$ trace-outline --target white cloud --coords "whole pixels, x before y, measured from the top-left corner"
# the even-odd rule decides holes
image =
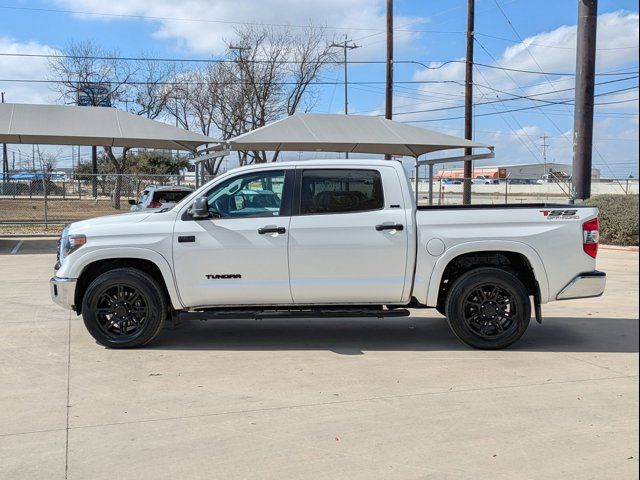
[[[329,36],[342,37],[346,32],[353,40],[363,37],[362,42],[372,46],[357,53],[362,57],[372,50],[383,49],[385,22],[385,0],[262,0],[258,2],[254,0],[192,0],[188,2],[177,2],[173,0],[132,0],[113,2],[106,2],[99,0],[56,0],[59,6],[73,11],[96,12],[120,15],[136,15],[155,18],[147,20],[159,26],[154,33],[155,38],[175,41],[175,48],[201,54],[222,54],[226,48],[226,41],[232,38],[237,24],[181,20],[188,19],[217,20],[221,22],[252,22],[268,24],[306,25],[311,24],[327,27]],[[418,17],[397,16],[395,20],[398,26],[408,24],[415,25],[427,21]],[[75,15],[79,18],[89,21],[127,21],[123,18],[89,15]],[[396,38],[398,47],[410,44],[415,34],[399,33]]]
[[[0,56],[0,69],[2,79],[19,79],[42,80],[47,78],[48,64],[46,59],[37,57],[22,57]],[[6,102],[17,103],[50,103],[56,99],[56,95],[46,83],[8,82],[1,82],[0,88],[5,94]],[[49,54],[57,52],[51,47],[35,42],[22,43],[8,37],[0,37],[0,51],[9,54],[17,53],[24,54]]]

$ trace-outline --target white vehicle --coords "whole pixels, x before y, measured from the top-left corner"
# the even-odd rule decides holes
[[[143,192],[138,200],[128,200],[131,206],[130,211],[135,212],[145,211],[157,209],[173,208],[174,205],[193,192],[192,188],[184,186],[178,186],[174,185],[168,186],[163,186],[149,185]]]
[[[474,179],[472,179],[472,183],[475,184],[499,184],[499,180],[498,179],[494,179],[490,177],[482,175],[478,176]]]
[[[540,305],[551,301],[602,295],[605,285],[605,274],[595,270],[598,244],[597,208],[559,205],[459,206],[418,207],[401,163],[381,160],[322,160],[250,166],[227,172],[192,193],[169,211],[97,218],[70,224],[62,234],[55,277],[51,279],[52,300],[82,316],[89,331],[102,345],[119,348],[142,346],[157,336],[165,320],[173,315],[182,319],[347,316],[385,317],[409,315],[407,308],[435,308],[446,316],[454,333],[470,346],[487,349],[504,348],[521,337],[530,322],[532,298],[537,320],[541,319]]]

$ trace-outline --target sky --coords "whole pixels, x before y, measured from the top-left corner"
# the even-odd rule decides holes
[[[123,56],[148,56],[190,59],[207,59],[222,56],[235,27],[244,22],[273,24],[275,28],[312,24],[326,27],[328,40],[351,39],[359,48],[349,51],[349,59],[358,63],[349,65],[349,112],[380,116],[384,112],[385,0],[184,0],[122,0],[109,2],[94,0],[53,0],[8,2],[0,0],[0,85],[7,102],[59,103],[58,95],[45,83],[29,83],[23,81],[48,79],[47,59],[2,55],[58,52],[71,42],[92,41]],[[474,140],[496,146],[496,159],[479,163],[504,164],[543,162],[544,142],[548,162],[571,163],[577,2],[573,0],[476,0],[474,75]],[[463,135],[464,74],[467,10],[466,0],[394,0],[394,81],[394,119],[454,135]],[[638,178],[638,54],[639,30],[638,1],[604,0],[599,1],[595,124],[593,165],[606,177],[626,178],[630,174]],[[324,69],[319,80],[335,84],[315,87],[316,98],[312,112],[341,113],[343,109],[342,67]],[[60,167],[70,164],[70,147],[59,147]],[[29,152],[25,146],[10,146],[11,152]],[[542,102],[517,97],[532,96]]]

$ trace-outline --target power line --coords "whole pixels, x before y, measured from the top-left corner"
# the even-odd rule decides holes
[[[165,63],[237,63],[235,59],[207,59],[197,58],[147,57],[125,56],[73,55],[53,53],[47,54],[1,52],[0,57],[16,57],[31,58],[93,60],[116,61],[147,61]],[[562,76],[575,76],[575,73],[567,72],[550,72],[511,68],[474,62],[473,66],[505,71],[539,75]],[[430,70],[436,70],[453,63],[467,63],[463,60],[431,61],[403,60],[396,60],[393,64],[418,65]],[[362,64],[366,65],[381,64],[386,64],[386,60],[351,60],[347,64]],[[625,71],[623,72],[605,72],[595,73],[599,76],[616,76],[640,73],[639,71]],[[273,63],[268,59],[253,59],[251,60],[242,60],[248,63]],[[334,65],[343,64],[343,61],[335,60],[320,61],[321,64]],[[299,60],[281,60],[280,63],[291,64],[299,64],[304,62]],[[429,65],[437,62],[437,66]]]
[[[354,31],[366,31],[383,33],[386,30],[377,28],[349,26],[343,27],[331,26],[333,27],[325,27],[309,24],[269,23],[199,18],[185,17],[176,17],[158,16],[135,14],[124,14],[101,12],[82,11],[66,9],[58,9],[35,7],[24,7],[4,5],[0,5],[0,9],[20,11],[82,15],[115,18],[167,21],[175,21],[205,23],[236,25],[265,26],[291,28],[325,28],[329,30]],[[405,30],[401,28],[394,31],[405,31],[413,33],[461,34],[465,32],[457,31],[423,30]]]
[[[209,82],[187,81],[175,81],[153,82],[141,81],[111,82],[107,81],[91,82],[83,82],[88,84],[95,83],[105,84],[132,85],[147,85],[151,83],[154,85],[207,85]],[[70,81],[50,79],[0,79],[0,82],[28,83],[61,84],[70,83]],[[450,80],[425,80],[423,81],[398,81],[393,83],[402,84],[460,84],[461,82]],[[252,82],[252,84],[265,85],[263,84],[280,85],[297,85],[297,82],[289,82],[283,81],[281,82]],[[381,81],[356,81],[349,84],[368,85],[376,85],[381,84],[383,85],[387,82]],[[327,85],[342,84],[344,82],[324,81],[318,82],[310,82],[309,85]],[[244,83],[240,81],[235,82],[218,82],[218,85],[238,85]]]
[[[534,98],[533,97],[574,90],[574,87],[551,92],[544,92],[536,94],[521,96],[516,95],[512,98],[499,98],[485,102],[475,104],[475,106],[480,106],[497,103],[502,103],[508,101],[513,101],[526,100],[542,102],[549,105],[567,105],[567,100],[545,100]],[[457,106],[442,107],[431,109],[426,109],[403,112],[394,112],[394,115],[401,115],[432,112],[464,108],[464,105],[455,105]],[[602,95],[617,93],[638,88],[638,85],[627,89],[618,90],[601,94]],[[618,81],[625,81],[629,79],[634,79],[639,77],[635,76],[627,79],[608,82],[601,82],[595,85],[599,85],[611,83]],[[619,102],[615,102],[599,103],[599,105],[627,102],[631,100],[626,100]],[[484,88],[490,88],[483,85],[475,85]],[[539,106],[527,107],[530,108],[536,108]]]
[[[518,139],[525,147],[531,154],[534,160],[538,160],[534,149],[539,150],[538,146],[531,139],[527,139],[533,148],[523,139],[518,135],[518,131],[514,130],[504,114],[499,117],[517,137]],[[519,128],[519,131],[523,131],[524,129],[521,124],[517,118],[513,113],[508,114]],[[481,70],[477,69],[481,77],[488,83],[486,78],[484,74]],[[491,105],[496,112],[499,111],[497,105]],[[500,99],[497,93],[494,92],[495,98]],[[480,90],[479,91],[484,97],[484,93]]]
[[[492,116],[493,115],[508,113],[542,108],[548,105],[535,105],[531,106],[516,108],[508,110],[504,110],[497,112],[474,114],[474,117]],[[452,117],[432,119],[418,120],[412,121],[416,123],[463,119],[465,116],[455,116],[457,117]],[[612,104],[617,103],[627,103],[639,100],[635,98],[631,99],[613,102],[598,103],[594,104],[595,106]],[[637,86],[626,89],[622,89],[617,91],[609,92],[595,96],[599,96],[617,93],[638,88]],[[567,101],[565,102],[558,102],[557,105],[572,105],[571,101]],[[428,113],[428,110],[424,111]]]
[[[532,46],[555,49],[570,50],[576,50],[576,47],[566,47],[555,45],[542,44],[531,42],[527,42],[525,38],[525,40],[520,39],[520,40],[513,39],[492,35],[479,32],[475,32],[475,35],[504,41],[516,44],[522,43],[528,46]],[[609,47],[597,48],[598,51],[620,50],[629,49],[637,49],[640,47],[637,45],[631,45],[627,46],[613,47]]]

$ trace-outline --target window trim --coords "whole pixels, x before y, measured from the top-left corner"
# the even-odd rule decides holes
[[[294,205],[290,216],[303,216],[326,215],[339,215],[379,211],[385,209],[385,197],[383,176],[381,170],[374,168],[329,167],[321,166],[316,168],[308,167],[297,168],[295,178],[295,189],[292,201]],[[328,171],[338,170],[362,172],[374,172],[379,176],[382,199],[382,206],[378,208],[336,212],[302,213],[301,208],[301,194],[303,173],[309,171]]]

